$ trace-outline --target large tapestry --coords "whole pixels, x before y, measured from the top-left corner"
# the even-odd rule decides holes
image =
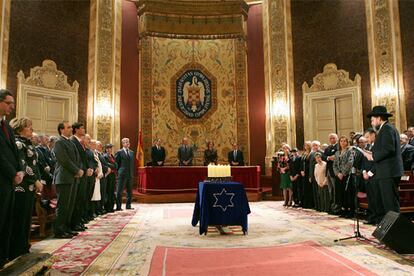
[[[193,165],[203,165],[203,155],[207,141],[213,141],[218,152],[219,162],[223,163],[227,162],[227,154],[231,149],[231,144],[236,141],[245,155],[245,161],[249,161],[249,139],[246,73],[246,54],[245,41],[241,39],[198,40],[146,37],[141,40],[140,78],[141,82],[140,97],[140,126],[142,130],[145,156],[146,162],[150,160],[151,147],[154,140],[160,137],[167,153],[166,165],[177,165],[177,150],[183,137],[188,137],[195,151],[195,157]]]

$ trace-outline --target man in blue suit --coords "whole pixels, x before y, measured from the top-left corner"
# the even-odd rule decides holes
[[[12,208],[14,204],[14,188],[13,184],[20,184],[23,179],[22,165],[18,157],[18,153],[13,132],[5,118],[5,116],[10,115],[13,110],[15,105],[13,97],[10,91],[4,89],[0,89],[0,270],[8,261],[9,248],[11,229]]]
[[[135,168],[134,162],[135,156],[133,151],[129,149],[130,145],[129,138],[122,138],[122,147],[115,155],[115,160],[117,164],[118,170],[118,175],[116,193],[116,210],[119,211],[123,209],[121,209],[122,201],[122,195],[124,187],[126,187],[126,209],[134,209],[131,207],[132,193],[132,184],[134,176],[134,172]]]
[[[243,153],[239,148],[237,143],[233,143],[232,145],[233,149],[232,151],[228,152],[228,161],[231,166],[244,166],[244,160]]]
[[[178,155],[177,155],[179,162],[179,166],[192,166],[194,155],[193,151],[193,147],[189,145],[189,142],[187,137],[184,137],[181,144],[178,149]]]

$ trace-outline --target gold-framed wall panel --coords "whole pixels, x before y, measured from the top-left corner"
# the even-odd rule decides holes
[[[249,162],[249,142],[246,64],[246,50],[245,41],[241,39],[199,40],[188,40],[157,37],[145,37],[140,42],[141,53],[140,58],[140,78],[141,82],[140,97],[140,126],[142,130],[145,160],[149,160],[152,143],[155,138],[161,138],[167,152],[166,165],[177,165],[177,148],[183,137],[187,136],[197,149],[194,160],[194,165],[202,165],[202,153],[206,145],[206,140],[214,140],[219,156],[219,162],[227,162],[227,154],[231,149],[231,142],[238,142],[246,157],[246,162]],[[171,79],[186,65],[201,63],[217,80],[218,107],[216,111],[209,116],[204,117],[197,123],[188,123],[174,112],[174,105],[171,105],[172,91]]]
[[[6,88],[7,80],[8,56],[9,43],[10,21],[10,10],[11,0],[0,0],[1,15],[0,20],[0,49],[1,53],[0,72],[0,88]]]

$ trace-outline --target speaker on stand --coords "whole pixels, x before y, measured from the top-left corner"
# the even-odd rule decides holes
[[[374,231],[372,235],[384,244],[395,251],[400,254],[414,254],[414,225],[409,219],[402,215],[393,211],[389,211]]]

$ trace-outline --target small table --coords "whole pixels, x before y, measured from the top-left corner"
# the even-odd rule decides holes
[[[241,225],[244,235],[248,229],[248,221],[247,216],[250,212],[249,206],[245,190],[242,184],[235,182],[199,182],[192,220],[192,225],[195,227],[200,220],[199,233],[202,234],[207,234],[208,225]]]

